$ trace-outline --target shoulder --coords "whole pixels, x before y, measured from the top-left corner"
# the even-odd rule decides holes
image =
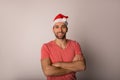
[[[70,46],[75,47],[79,47],[80,49],[80,43],[79,42],[75,40],[70,40],[69,38],[69,42]]]
[[[42,46],[44,46],[48,47],[53,45],[54,43],[54,41],[52,40],[50,41],[45,43],[44,42]]]
[[[75,40],[68,39],[68,41],[72,44],[79,44],[79,42]]]

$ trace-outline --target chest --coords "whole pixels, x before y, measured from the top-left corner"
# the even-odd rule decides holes
[[[75,55],[75,52],[73,48],[69,46],[70,47],[64,48],[66,49],[62,49],[59,47],[53,47],[55,48],[52,47],[48,50],[50,50],[50,55],[49,53],[50,56],[50,60],[51,58],[52,63],[61,62],[61,61],[64,62],[71,62],[73,59]]]

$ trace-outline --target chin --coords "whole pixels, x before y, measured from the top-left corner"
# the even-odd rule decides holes
[[[65,39],[65,37],[55,37],[58,39]]]
[[[65,39],[66,37],[66,35],[61,36],[57,36],[56,34],[56,38],[59,39]]]

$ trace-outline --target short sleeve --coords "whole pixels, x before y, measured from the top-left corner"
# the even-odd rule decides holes
[[[75,50],[75,54],[79,54],[82,55],[82,51],[79,43],[75,41],[75,45],[74,46]]]
[[[42,48],[41,46],[41,59],[49,58],[49,50],[46,44],[43,44]]]

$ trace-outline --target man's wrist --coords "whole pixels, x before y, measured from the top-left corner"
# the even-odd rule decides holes
[[[62,62],[60,62],[52,64],[52,66],[59,67],[63,66],[62,65]]]

